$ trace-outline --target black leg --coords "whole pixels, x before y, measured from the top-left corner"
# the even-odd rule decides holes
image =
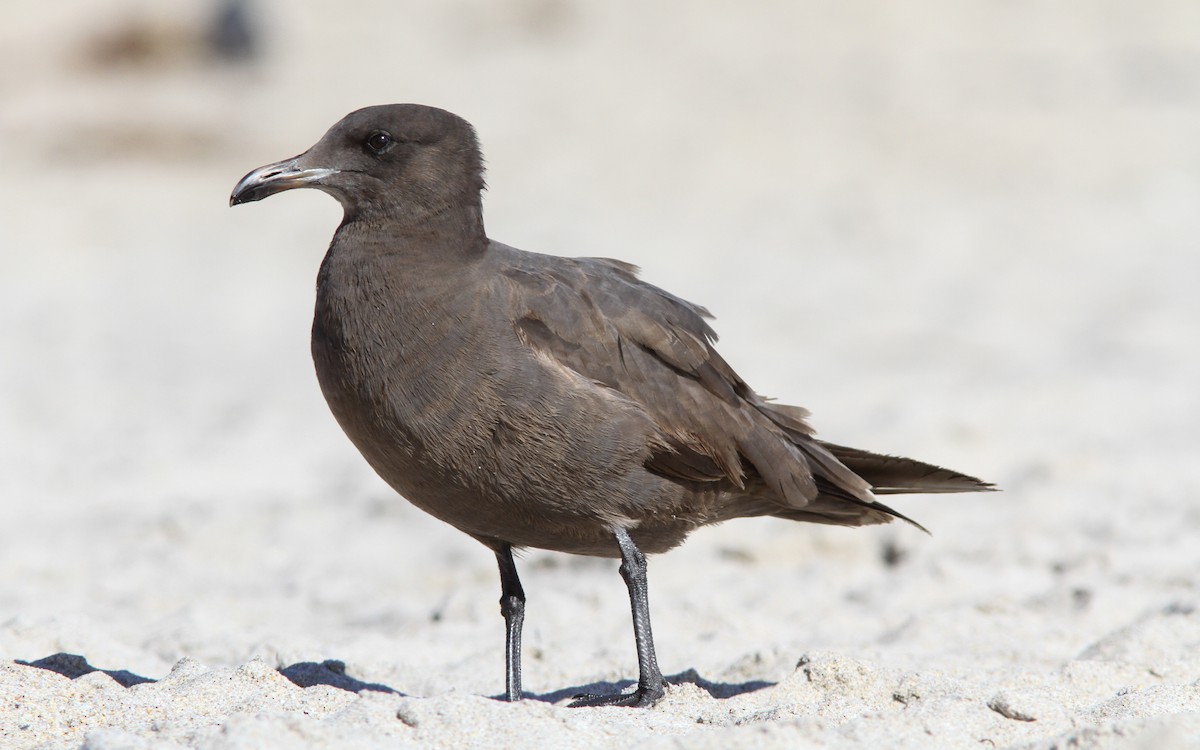
[[[506,695],[508,701],[515,702],[522,699],[521,675],[521,637],[524,614],[525,596],[513,559],[511,545],[506,544],[495,551],[499,566],[502,589],[500,608],[506,624]]]
[[[615,528],[614,533],[622,554],[620,573],[627,586],[630,598],[639,669],[639,680],[637,689],[631,694],[599,695],[580,695],[571,703],[571,707],[616,705],[623,706],[647,707],[658,701],[664,694],[664,682],[656,658],[649,613],[646,559],[623,528]]]

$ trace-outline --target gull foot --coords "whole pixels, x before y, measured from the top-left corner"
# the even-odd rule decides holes
[[[598,694],[583,694],[575,696],[569,707],[584,707],[617,706],[647,708],[653,705],[664,696],[664,691],[661,685],[641,686],[631,693],[622,693],[602,695]]]

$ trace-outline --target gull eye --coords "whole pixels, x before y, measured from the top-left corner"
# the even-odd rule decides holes
[[[375,131],[366,138],[365,144],[371,151],[377,154],[381,154],[387,151],[395,142],[392,136],[388,133],[384,131]]]

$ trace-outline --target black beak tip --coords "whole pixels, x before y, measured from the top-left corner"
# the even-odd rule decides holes
[[[273,192],[266,184],[255,178],[255,173],[253,172],[242,178],[234,188],[229,199],[230,207],[261,200]]]
[[[257,200],[259,199],[253,195],[254,191],[252,190],[246,190],[236,191],[231,194],[229,201],[229,206],[232,207]]]

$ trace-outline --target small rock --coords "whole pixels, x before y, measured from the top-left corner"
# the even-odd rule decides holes
[[[1030,707],[1025,705],[1018,699],[1006,693],[998,693],[988,701],[988,707],[1005,717],[1017,721],[1032,722],[1037,720]]]

